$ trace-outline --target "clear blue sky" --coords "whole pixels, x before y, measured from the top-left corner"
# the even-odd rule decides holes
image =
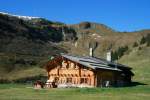
[[[150,29],[150,0],[1,0],[0,3],[0,11],[2,12],[6,12],[14,14],[32,16],[37,16],[46,18],[53,21],[60,21],[68,24],[72,24],[77,23],[83,21],[88,21],[101,23],[107,25],[112,28],[119,31],[133,31],[143,29]]]

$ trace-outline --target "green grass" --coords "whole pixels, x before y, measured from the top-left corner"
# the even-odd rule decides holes
[[[115,88],[78,88],[57,89],[38,89],[40,90],[34,89],[29,85],[11,84],[0,84],[0,100],[101,100],[99,99],[108,100],[149,100],[150,96],[150,87],[145,85],[137,86],[133,87]]]
[[[34,67],[30,67],[25,69],[21,69],[17,70],[19,69],[14,69],[13,71],[9,72],[4,72],[0,70],[0,79],[5,79],[9,81],[16,80],[20,80],[20,79],[33,77],[44,76],[46,77],[47,75],[46,70],[44,68],[40,68],[37,66],[32,66]]]
[[[30,68],[22,70],[13,71],[9,73],[6,75],[4,76],[8,78],[6,79],[13,80],[27,77],[31,77],[41,75],[46,76],[46,74],[47,74],[45,69],[43,68],[35,67],[31,67],[33,68]]]

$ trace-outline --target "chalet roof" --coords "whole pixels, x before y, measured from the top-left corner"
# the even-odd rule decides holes
[[[93,69],[102,69],[111,70],[118,71],[122,71],[126,70],[128,73],[131,69],[131,68],[125,65],[119,64],[120,63],[111,62],[101,58],[92,57],[88,56],[84,56],[80,57],[82,56],[77,56],[66,54],[61,54],[61,56],[73,61],[74,61],[83,65],[89,67]],[[133,74],[132,71],[131,74]]]

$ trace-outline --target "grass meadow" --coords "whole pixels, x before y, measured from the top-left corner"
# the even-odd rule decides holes
[[[15,84],[1,84],[0,87],[0,100],[102,100],[100,99],[105,100],[149,100],[150,98],[150,86],[144,85],[140,85],[131,87],[117,88],[68,88],[62,89],[64,88],[46,89],[33,89],[31,85]]]

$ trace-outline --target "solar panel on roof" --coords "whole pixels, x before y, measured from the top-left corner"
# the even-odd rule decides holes
[[[126,67],[123,65],[112,62],[108,62],[107,60],[101,58],[89,57],[83,57],[68,55],[62,54],[62,56],[66,58],[81,64],[83,65],[94,69],[99,68],[107,69],[112,70],[118,70],[118,71],[122,70],[112,66],[110,65],[115,65],[116,66],[117,65],[119,67],[128,68],[130,67]]]

